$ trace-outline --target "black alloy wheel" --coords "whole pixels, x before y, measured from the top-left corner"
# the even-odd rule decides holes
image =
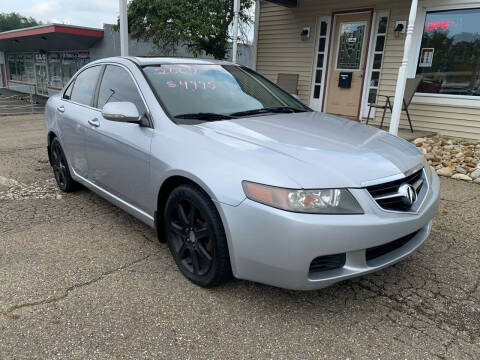
[[[50,154],[51,162],[53,169],[55,179],[57,184],[61,191],[66,192],[70,192],[79,188],[79,184],[72,179],[69,170],[67,161],[65,155],[58,139],[54,138],[50,145]]]
[[[168,198],[165,210],[164,225],[168,246],[177,265],[183,274],[190,280],[200,286],[209,287],[217,285],[228,279],[231,274],[226,238],[220,218],[214,205],[207,195],[200,189],[193,185],[187,184],[174,189]]]

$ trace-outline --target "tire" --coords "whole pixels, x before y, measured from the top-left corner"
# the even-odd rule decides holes
[[[71,192],[78,190],[81,186],[80,184],[73,180],[70,173],[67,160],[63,150],[58,139],[56,137],[51,140],[50,146],[50,162],[51,162],[56,182],[60,190],[66,193]]]
[[[228,281],[232,276],[227,242],[222,222],[215,206],[207,194],[195,185],[185,184],[177,187],[170,194],[166,203],[163,217],[165,238],[173,258],[182,274],[193,283],[202,287],[213,287]]]

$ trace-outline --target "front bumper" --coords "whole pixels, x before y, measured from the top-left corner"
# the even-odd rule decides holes
[[[364,189],[350,189],[365,211],[364,215],[325,215],[292,213],[266,206],[247,199],[236,207],[219,204],[227,235],[233,272],[237,278],[244,279],[284,288],[303,290],[319,289],[340,281],[384,268],[408,256],[426,240],[430,232],[433,219],[438,209],[439,193],[439,180],[435,172],[424,201],[417,213],[388,212],[380,209],[368,192]],[[309,271],[312,260],[320,256],[346,253],[346,264],[338,269],[313,273]],[[371,261],[367,261],[366,250],[395,240],[416,232],[406,244]]]

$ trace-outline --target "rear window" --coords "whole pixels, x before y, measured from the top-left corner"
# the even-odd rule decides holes
[[[94,66],[87,69],[83,71],[76,77],[70,99],[78,103],[86,105],[91,106],[94,93],[101,67],[99,66]]]

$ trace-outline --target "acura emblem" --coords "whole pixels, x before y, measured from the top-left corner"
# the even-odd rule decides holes
[[[417,199],[417,194],[413,186],[409,184],[403,184],[399,187],[398,192],[398,194],[402,197],[402,201],[403,201],[405,205],[412,206],[413,204]]]

